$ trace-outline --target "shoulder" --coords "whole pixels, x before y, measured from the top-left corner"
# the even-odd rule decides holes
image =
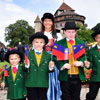
[[[58,38],[57,39],[58,42],[60,40],[64,38],[62,37],[61,33],[56,33]]]
[[[82,40],[77,39],[79,38],[75,38],[75,41],[77,41],[81,43],[84,43],[84,41]]]
[[[67,40],[66,39],[67,38],[62,39],[58,41],[57,40],[57,44],[63,43]]]
[[[28,54],[34,53],[34,50],[30,50],[29,52],[28,50]]]
[[[48,56],[52,55],[51,54],[47,52],[44,50],[43,49],[43,54]]]

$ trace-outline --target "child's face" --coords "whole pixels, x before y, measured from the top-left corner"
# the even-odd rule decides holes
[[[68,37],[69,41],[70,39],[74,39],[76,35],[76,30],[70,29],[72,30],[65,30],[64,33],[67,39]]]
[[[98,34],[97,36],[96,34],[95,40],[96,40],[98,45],[100,46],[100,34]]]
[[[32,43],[34,48],[35,49],[39,51],[42,49],[43,49],[43,48],[45,44],[45,43],[44,39],[41,39],[37,38],[35,39],[34,39]]]
[[[18,54],[11,54],[9,57],[9,61],[12,66],[15,66],[19,64],[20,60],[20,58]]]

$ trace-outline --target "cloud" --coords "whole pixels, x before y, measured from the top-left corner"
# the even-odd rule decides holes
[[[4,33],[5,27],[6,27],[10,24],[12,24],[16,22],[18,20],[22,19],[28,21],[30,25],[34,27],[34,21],[36,17],[36,14],[33,12],[27,9],[25,9],[10,2],[11,3],[5,2],[0,1],[0,15],[1,13],[0,18],[0,41],[4,43],[4,44],[8,44],[4,41]]]
[[[75,12],[86,17],[85,23],[86,22],[88,24],[88,28],[92,28],[93,27],[98,23],[100,22],[100,16],[99,18],[100,14],[99,12],[100,6],[100,0],[94,0],[96,1],[92,0],[65,0],[66,3],[75,10]]]

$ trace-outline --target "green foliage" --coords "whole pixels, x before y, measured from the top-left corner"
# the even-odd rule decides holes
[[[4,69],[4,65],[7,65],[9,68],[10,64],[9,63],[5,61],[6,62],[0,62],[0,74],[2,74],[2,73]],[[2,68],[3,70],[1,70]]]
[[[9,46],[16,46],[19,44],[17,43],[21,41],[23,45],[28,44],[29,44],[29,38],[34,32],[34,28],[33,30],[32,26],[29,25],[27,21],[22,20],[18,20],[18,21],[15,22],[17,23],[11,24],[7,27],[6,26],[5,33],[5,38],[6,42],[9,42]]]
[[[77,37],[81,40],[83,40],[86,44],[92,42],[93,42],[93,40],[91,36],[91,34],[94,32],[90,29],[87,29],[87,27],[83,26],[78,23],[77,26],[81,28],[77,31]]]

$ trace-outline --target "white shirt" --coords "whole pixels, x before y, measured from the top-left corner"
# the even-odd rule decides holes
[[[44,36],[45,34],[48,38],[49,39],[53,39],[51,32],[52,34],[51,30],[50,32],[44,32]],[[56,33],[58,38],[57,39],[58,42],[60,40],[64,38],[62,37],[61,33]]]
[[[11,66],[11,68],[16,67],[18,70],[18,65],[14,66]]]
[[[100,46],[97,45],[97,48],[100,49]]]

